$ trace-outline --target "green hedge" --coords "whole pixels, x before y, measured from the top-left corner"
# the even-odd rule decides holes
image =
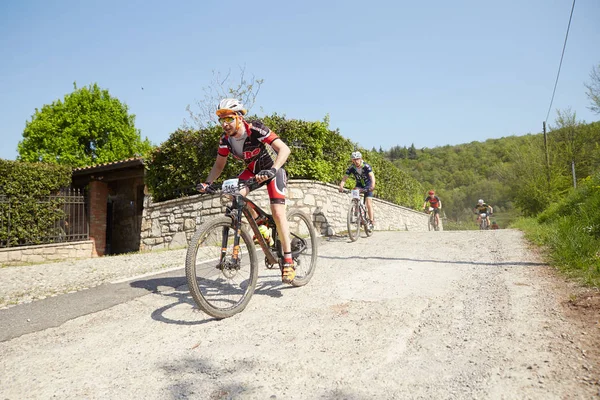
[[[305,121],[285,118],[276,113],[261,120],[278,135],[292,150],[285,167],[290,179],[307,179],[330,183],[338,184],[351,162],[350,157],[351,152],[358,148],[356,144],[345,138],[336,130],[329,129],[329,122],[327,118],[322,121]],[[161,201],[178,197],[182,195],[194,193],[195,184],[205,179],[211,169],[216,157],[219,138],[223,131],[219,126],[197,131],[176,131],[152,153],[151,159],[146,163],[147,170],[146,182],[155,200]],[[418,208],[422,203],[423,189],[419,183],[375,152],[360,149],[366,161],[373,166],[377,182],[375,196],[397,204],[412,208]],[[229,157],[226,167],[218,182],[237,175],[245,168],[241,162]]]
[[[0,243],[4,246],[8,245],[33,244],[43,242],[43,238],[53,234],[52,230],[57,219],[61,218],[63,212],[60,206],[60,199],[48,201],[48,196],[58,193],[60,189],[70,186],[72,174],[72,167],[49,164],[20,162],[0,159]]]

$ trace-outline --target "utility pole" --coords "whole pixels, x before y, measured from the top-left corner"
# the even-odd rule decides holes
[[[543,128],[544,146],[545,150],[546,166],[547,182],[548,190],[548,194],[550,191],[550,181],[551,177],[550,174],[549,153],[547,139],[546,125],[546,121],[544,121],[543,124]]]

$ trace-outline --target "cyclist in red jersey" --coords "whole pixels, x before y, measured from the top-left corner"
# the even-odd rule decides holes
[[[435,215],[436,221],[437,226],[440,226],[439,215],[439,210],[441,209],[442,205],[441,201],[438,196],[436,196],[434,191],[431,189],[428,193],[428,197],[425,198],[423,206],[423,209],[426,209],[427,202],[433,209],[433,211]]]
[[[289,147],[272,131],[259,120],[247,121],[243,118],[247,112],[242,103],[236,99],[229,98],[221,100],[216,113],[224,132],[220,140],[217,158],[205,182],[198,185],[198,191],[202,193],[220,176],[226,164],[230,152],[235,158],[243,160],[247,167],[238,177],[243,181],[255,176],[259,186],[267,185],[271,211],[276,224],[284,254],[284,264],[282,268],[282,282],[291,283],[295,277],[295,270],[292,257],[290,236],[285,204],[287,181],[286,171],[282,168],[290,153]],[[241,194],[246,195],[254,188],[243,188]]]

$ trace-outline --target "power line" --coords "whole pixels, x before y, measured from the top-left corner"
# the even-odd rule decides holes
[[[553,101],[555,94],[560,73],[563,59],[569,32],[571,22],[576,0],[573,0],[573,2],[566,34],[560,61],[557,75],[550,104],[546,118],[544,122],[547,122],[552,106]]]

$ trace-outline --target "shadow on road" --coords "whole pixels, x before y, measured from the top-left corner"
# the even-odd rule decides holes
[[[190,294],[187,287],[187,281],[185,277],[168,277],[164,278],[156,278],[144,280],[137,280],[129,283],[131,287],[145,289],[152,293],[157,294],[174,299],[176,301],[159,308],[152,312],[151,318],[157,321],[170,324],[183,325],[201,325],[210,322],[219,321],[218,319],[210,317],[202,312],[197,306]],[[253,296],[268,296],[274,298],[278,298],[283,296],[282,291],[295,288],[291,286],[283,285],[280,280],[267,278],[261,281],[260,276]],[[179,305],[187,305],[194,309],[194,313],[189,316],[201,315],[206,318],[199,320],[176,320],[165,316],[167,311]]]
[[[468,261],[458,261],[436,260],[424,259],[402,258],[371,256],[347,256],[343,257],[339,256],[326,256],[320,255],[319,258],[328,259],[332,259],[347,260],[351,259],[368,260],[405,261],[427,263],[454,264],[479,265],[488,266],[546,266],[546,263],[517,261],[518,262],[490,262]]]

